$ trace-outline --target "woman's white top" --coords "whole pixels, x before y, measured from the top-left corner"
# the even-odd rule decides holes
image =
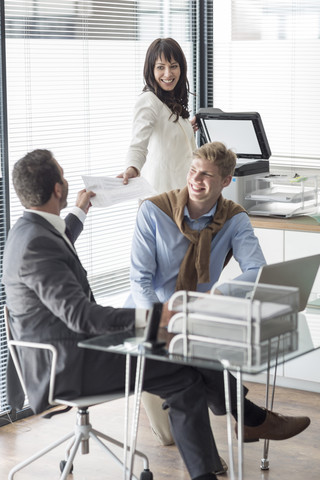
[[[137,168],[143,176],[158,193],[168,191],[186,186],[186,179],[196,146],[193,129],[189,119],[184,119],[180,117],[178,121],[174,122],[176,116],[153,92],[143,92],[138,98],[134,110],[132,137],[126,160],[126,167],[132,166]]]

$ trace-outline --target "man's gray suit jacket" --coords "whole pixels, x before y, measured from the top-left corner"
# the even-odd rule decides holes
[[[58,357],[56,385],[56,395],[62,394],[71,397],[81,394],[82,374],[85,351],[76,345],[82,339],[108,332],[130,329],[134,326],[135,312],[131,309],[115,309],[111,307],[103,307],[95,303],[87,279],[87,274],[75,252],[54,227],[37,213],[25,212],[23,216],[16,223],[9,233],[4,254],[2,282],[5,286],[6,298],[13,338],[29,341],[53,343],[58,350]],[[28,392],[29,403],[35,413],[41,412],[48,407],[48,392],[50,353],[41,350],[21,349],[20,356]],[[66,218],[66,222],[75,240],[82,229],[82,223],[75,215],[69,214]],[[9,398],[9,402],[14,409],[20,405],[14,405],[15,400]],[[21,397],[17,397],[17,403],[21,405]]]

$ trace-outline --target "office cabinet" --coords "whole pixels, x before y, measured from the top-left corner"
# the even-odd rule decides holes
[[[268,263],[273,263],[320,253],[320,225],[308,217],[304,218],[285,220],[271,219],[260,219],[252,216],[252,223]],[[281,367],[278,373],[278,385],[318,392],[320,392],[320,349],[288,363]],[[307,309],[308,323],[312,322],[316,331],[319,331],[319,340],[320,338],[320,311]],[[312,289],[312,296],[320,295],[320,271],[319,271]]]
[[[266,259],[267,263],[275,263],[301,257],[320,253],[320,225],[308,218],[290,219],[285,220],[279,219],[251,217],[252,224]],[[282,386],[320,392],[320,350],[306,355],[300,358],[279,366],[277,374],[278,379],[277,384]],[[229,263],[222,273],[221,280],[225,280],[232,279],[240,275],[241,271],[236,261],[232,258]],[[314,322],[314,328],[319,330],[319,338],[320,336],[320,310],[314,312],[309,309],[307,318]],[[313,296],[320,295],[320,272],[318,272],[312,291]],[[245,377],[251,381],[265,381],[265,375],[251,377]]]
[[[254,228],[255,234],[259,240],[260,245],[264,254],[267,263],[275,263],[282,262],[284,258],[284,232],[280,230],[271,230],[259,228]]]
[[[316,254],[320,253],[320,237],[319,233],[290,231],[284,231],[284,250],[285,254],[284,259],[289,260],[294,258],[307,256]],[[318,273],[313,286],[312,292],[315,296],[318,292],[320,295],[320,268]]]

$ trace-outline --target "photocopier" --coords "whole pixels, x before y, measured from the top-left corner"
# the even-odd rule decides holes
[[[223,196],[238,203],[247,209],[255,203],[245,198],[249,193],[256,188],[256,179],[269,174],[269,159],[271,152],[261,117],[258,112],[241,112],[227,113],[218,108],[200,108],[196,115],[200,136],[200,145],[210,142],[219,141],[235,152],[237,156],[237,161],[235,171],[230,185],[223,190]]]

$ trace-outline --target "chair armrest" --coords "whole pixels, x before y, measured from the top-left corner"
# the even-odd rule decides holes
[[[11,355],[20,381],[25,394],[27,395],[26,387],[23,379],[20,365],[16,351],[13,347],[18,347],[38,349],[47,350],[52,353],[52,358],[50,374],[49,392],[48,399],[50,405],[56,405],[56,402],[54,402],[54,393],[55,381],[57,358],[57,351],[56,347],[50,344],[34,342],[14,340],[9,339],[8,344],[9,350]]]

